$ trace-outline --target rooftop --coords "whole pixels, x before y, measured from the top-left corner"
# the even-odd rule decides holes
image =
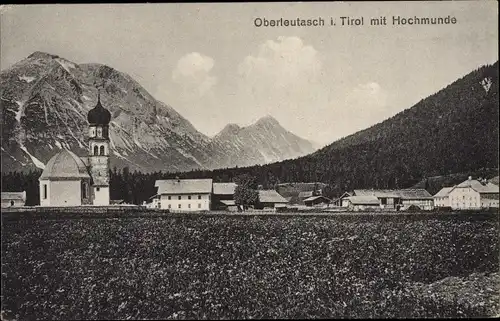
[[[442,188],[439,192],[434,195],[434,197],[444,197],[448,195],[449,193],[453,188],[454,187],[446,187]]]
[[[354,190],[354,195],[357,196],[374,196],[378,198],[395,198],[399,197],[395,192],[394,190],[390,190],[378,189],[377,190],[373,189],[361,189],[357,190]]]
[[[22,192],[1,192],[1,199],[4,200],[20,200],[25,201],[26,199],[26,192],[24,191]]]
[[[201,194],[212,193],[212,179],[172,179],[168,180],[156,180],[155,185],[158,189],[157,194],[196,194],[196,193]]]
[[[51,158],[46,165],[45,168],[40,177],[40,179],[65,178],[73,178],[77,179],[86,178],[90,178],[90,176],[84,162],[75,154],[67,149],[63,149]]]
[[[401,189],[397,190],[383,189],[363,189],[359,190],[354,190],[354,196],[374,196],[378,198],[392,198],[413,199],[422,199],[433,198],[428,191],[424,189]]]
[[[379,205],[380,203],[377,197],[372,195],[373,196],[368,195],[366,196],[351,196],[346,198],[354,205]]]
[[[483,184],[477,180],[471,179],[469,179],[457,185],[453,188],[465,188],[469,187],[475,190],[476,192],[481,193],[499,193],[499,186],[491,183],[492,182],[488,182],[484,184]]]
[[[313,196],[306,199],[303,201],[306,202],[312,201],[322,198],[328,201],[332,201],[330,199],[324,196],[318,195],[320,196]]]
[[[282,196],[277,192],[274,190],[260,190],[258,191],[259,195],[259,201],[262,203],[288,203],[288,201]]]
[[[235,183],[213,183],[213,193],[219,195],[233,195],[236,187],[238,185]]]

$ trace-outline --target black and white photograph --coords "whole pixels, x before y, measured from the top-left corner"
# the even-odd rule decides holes
[[[27,4],[0,5],[1,214],[1,319],[11,321],[34,320],[199,320],[385,318],[500,318],[499,108],[498,1],[454,1],[274,2]]]

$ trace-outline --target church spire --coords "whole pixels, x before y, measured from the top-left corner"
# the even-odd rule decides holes
[[[100,92],[101,88],[99,87],[98,86],[97,102],[95,107],[89,111],[87,116],[89,124],[102,125],[108,125],[110,121],[111,115],[109,111],[110,110],[108,110],[102,106],[100,99]]]

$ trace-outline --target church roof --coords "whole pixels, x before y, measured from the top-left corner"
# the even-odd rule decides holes
[[[72,152],[66,149],[64,149],[55,155],[48,161],[42,174],[39,179],[64,178],[73,178],[77,179],[82,178],[90,178],[87,168],[82,160],[76,155]]]
[[[95,107],[89,111],[87,117],[89,124],[104,125],[108,125],[111,119],[111,113],[107,109],[102,106],[100,99],[100,91],[98,94],[98,101]]]

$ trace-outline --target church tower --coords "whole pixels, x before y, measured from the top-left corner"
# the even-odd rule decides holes
[[[111,117],[111,115],[109,111],[103,107],[100,101],[100,89],[98,92],[98,100],[96,106],[88,112],[89,134],[89,160],[90,172],[92,179],[92,201],[93,205],[110,205],[109,175],[110,164],[109,153],[109,124]]]

